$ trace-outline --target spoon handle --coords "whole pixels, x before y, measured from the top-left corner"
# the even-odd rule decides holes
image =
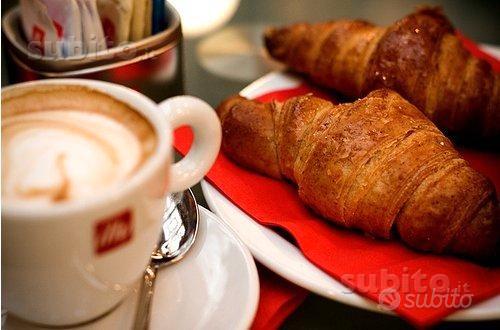
[[[143,280],[139,293],[139,297],[137,303],[136,313],[133,328],[135,330],[144,330],[149,329],[149,325],[151,310],[152,300],[154,292],[154,287],[158,269],[158,266],[151,264],[149,264],[144,273]]]

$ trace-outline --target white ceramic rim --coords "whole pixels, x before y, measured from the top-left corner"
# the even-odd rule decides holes
[[[50,79],[48,80],[41,80],[11,85],[2,89],[2,94],[13,89],[26,88],[48,85],[64,85],[81,86],[96,90],[125,103],[144,117],[154,128],[157,139],[157,144],[154,152],[139,169],[128,180],[116,184],[92,196],[65,203],[60,203],[46,207],[29,206],[24,203],[2,203],[2,216],[6,219],[15,219],[15,221],[29,221],[66,219],[70,216],[76,216],[86,214],[94,210],[107,207],[111,202],[123,199],[137,191],[144,182],[151,178],[158,169],[162,167],[171,155],[172,130],[163,114],[154,102],[142,94],[132,89],[117,84],[89,79]]]
[[[257,268],[252,254],[247,246],[243,242],[235,231],[223,220],[213,212],[199,205],[201,215],[204,211],[207,218],[212,218],[212,220],[216,221],[218,225],[228,232],[231,237],[235,242],[241,251],[249,272],[249,280],[250,294],[251,296],[248,302],[248,310],[245,316],[241,318],[240,325],[234,328],[239,329],[250,329],[257,312],[260,295],[260,281]]]

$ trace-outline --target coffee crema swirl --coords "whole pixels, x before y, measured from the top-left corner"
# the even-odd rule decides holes
[[[46,86],[18,95],[2,95],[2,202],[19,201],[34,203],[57,203],[80,199],[100,192],[115,184],[124,181],[136,172],[153,151],[156,144],[156,136],[149,122],[127,105],[99,92],[78,86]]]

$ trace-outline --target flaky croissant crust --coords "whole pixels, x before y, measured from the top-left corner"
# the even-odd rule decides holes
[[[223,150],[228,156],[241,165],[277,179],[288,179],[296,184],[302,201],[322,216],[344,227],[359,229],[372,236],[385,238],[398,237],[407,244],[419,250],[463,255],[482,260],[491,260],[497,258],[500,227],[497,198],[492,183],[473,169],[463,160],[447,138],[415,107],[391,90],[383,89],[372,92],[357,102],[338,105],[310,95],[293,98],[285,102],[261,103],[237,96],[227,99],[217,109],[223,128]]]
[[[476,137],[500,137],[500,75],[494,72],[488,63],[472,56],[462,45],[456,35],[452,25],[439,8],[424,7],[387,27],[376,26],[368,22],[359,20],[343,20],[314,24],[301,23],[281,28],[271,28],[266,31],[264,38],[267,49],[272,57],[284,62],[294,70],[308,75],[318,84],[332,88],[350,97],[361,97],[378,88],[385,87],[395,90],[416,106],[439,127],[449,132]]]

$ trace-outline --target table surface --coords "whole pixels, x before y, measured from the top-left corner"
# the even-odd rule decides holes
[[[285,24],[300,21],[315,21],[333,19],[344,17],[366,19],[378,24],[388,24],[412,11],[422,1],[404,0],[389,0],[385,1],[365,0],[342,1],[336,0],[241,0],[238,10],[229,23],[215,31],[201,37],[185,39],[184,50],[185,89],[187,94],[198,96],[214,106],[227,96],[238,92],[252,81],[276,67],[276,63],[269,62],[265,57],[260,41],[260,35],[265,26],[275,24]],[[337,329],[373,328],[398,329],[409,328],[408,324],[399,318],[374,313],[351,307],[311,294],[304,303],[283,324],[284,329]],[[494,44],[500,44],[500,1],[453,1],[435,1],[425,0],[426,3],[441,5],[455,26],[466,35],[479,42]],[[467,323],[451,322],[442,323],[438,328],[483,328],[500,329],[500,321]],[[207,206],[199,185],[193,188],[198,201],[202,206]],[[2,0],[2,13],[17,0]],[[6,81],[5,70],[2,70],[2,86]],[[229,58],[231,65],[226,66],[224,61]],[[2,55],[2,69],[5,69],[5,62]]]

